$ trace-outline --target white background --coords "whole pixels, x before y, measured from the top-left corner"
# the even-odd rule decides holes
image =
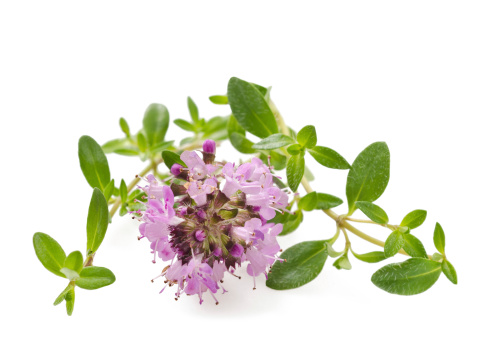
[[[57,347],[108,346],[276,346],[281,347],[336,346],[403,347],[424,346],[484,346],[489,343],[489,245],[490,149],[489,130],[491,79],[491,9],[488,1],[283,1],[246,1],[101,2],[5,1],[0,4],[0,84],[2,215],[0,346],[9,347],[29,345]],[[371,284],[370,276],[381,265],[365,264],[352,259],[352,271],[338,271],[328,262],[318,279],[297,290],[276,292],[261,283],[254,292],[250,278],[224,280],[229,292],[221,297],[219,307],[208,296],[202,307],[195,296],[175,302],[171,292],[158,293],[162,285],[148,281],[164,266],[152,264],[147,241],[136,242],[137,226],[126,218],[115,218],[94,263],[112,269],[118,278],[114,285],[95,291],[77,290],[74,315],[67,318],[63,304],[55,308],[51,304],[67,283],[44,269],[37,259],[32,246],[32,235],[39,230],[52,235],[68,252],[85,249],[85,222],[91,191],[80,172],[77,154],[78,137],[87,133],[101,143],[119,136],[118,118],[124,115],[133,130],[138,130],[145,107],[154,101],[168,106],[172,118],[187,117],[186,97],[192,95],[204,117],[227,114],[228,107],[212,105],[206,97],[226,92],[227,80],[233,76],[272,87],[272,97],[289,124],[296,129],[308,124],[316,125],[320,144],[336,149],[351,163],[361,150],[374,141],[386,141],[391,151],[391,179],[385,194],[378,201],[395,223],[413,209],[428,209],[427,222],[413,233],[425,243],[428,252],[435,252],[431,237],[436,220],[442,224],[447,237],[447,255],[458,271],[459,285],[454,287],[443,275],[434,287],[419,296],[405,297],[387,294]],[[311,212],[299,230],[279,242],[285,248],[301,241],[330,238],[335,224],[321,213]],[[326,169],[310,160],[308,164],[315,173],[314,189],[343,197],[346,172]],[[144,166],[138,159],[110,156],[112,177],[128,180]],[[380,250],[353,236],[353,246],[358,252]],[[184,134],[172,123],[167,138],[178,139]],[[369,232],[383,240],[386,232],[370,228]],[[334,210],[345,213],[346,204]],[[219,157],[234,153],[225,149]]]

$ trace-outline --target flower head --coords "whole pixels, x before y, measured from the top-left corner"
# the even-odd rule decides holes
[[[273,184],[273,175],[268,167],[258,158],[254,158],[249,162],[237,166],[232,163],[216,163],[215,158],[216,143],[208,139],[203,145],[203,159],[196,152],[184,151],[180,157],[186,168],[178,164],[172,166],[171,173],[176,178],[170,187],[159,183],[152,174],[146,177],[148,184],[144,189],[148,197],[145,210],[139,213],[141,238],[148,238],[156,263],[157,256],[164,261],[172,261],[160,275],[165,278],[166,286],[176,286],[176,300],[183,294],[198,295],[201,304],[205,292],[209,292],[217,303],[215,295],[220,288],[225,292],[221,285],[225,272],[234,273],[237,268],[247,264],[247,273],[254,278],[262,274],[266,276],[271,265],[277,260],[282,261],[276,255],[280,250],[276,237],[282,230],[283,225],[266,222],[275,216],[276,212],[284,210],[288,203],[288,195]]]

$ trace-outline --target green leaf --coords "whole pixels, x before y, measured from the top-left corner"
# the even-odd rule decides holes
[[[329,257],[336,258],[343,254],[344,252],[345,251],[341,251],[339,252],[334,249],[331,243],[331,242],[328,241],[327,245],[327,249]]]
[[[281,290],[291,289],[299,287],[315,279],[322,270],[328,256],[327,249],[327,242],[323,240],[319,241],[310,241],[297,244],[289,248],[282,253],[279,257],[287,261],[281,262],[275,262],[265,284],[272,289]]]
[[[188,131],[196,133],[196,129],[194,125],[187,121],[183,119],[178,118],[173,121],[177,126],[186,131]]]
[[[130,131],[129,125],[128,124],[126,120],[122,117],[119,120],[119,124],[121,129],[126,136],[127,137],[129,138],[131,136]]]
[[[304,176],[306,179],[306,180],[310,182],[315,180],[315,178],[312,172],[311,172],[307,166],[305,166]]]
[[[136,150],[136,148],[134,149],[120,149],[114,150],[114,153],[121,155],[128,156],[137,156],[139,155],[139,151]]]
[[[299,209],[306,211],[311,211],[317,208],[317,194],[315,191],[309,193],[302,197],[298,203],[298,204]]]
[[[97,142],[92,138],[88,136],[82,136],[79,141],[78,146],[78,153],[81,169],[87,181],[92,188],[96,187],[103,190],[110,181],[110,173],[107,159],[103,151]]]
[[[113,273],[109,269],[102,267],[90,266],[84,268],[80,274],[80,278],[74,282],[76,285],[84,289],[92,290],[107,286],[113,283],[116,279]]]
[[[317,193],[317,208],[315,209],[319,209],[324,210],[333,208],[338,206],[342,204],[343,202],[341,199],[332,195],[324,193]]]
[[[161,155],[165,164],[168,168],[170,170],[173,164],[177,163],[183,166],[184,167],[186,167],[185,163],[181,160],[179,155],[172,151],[165,150],[163,151],[162,151]]]
[[[302,152],[302,148],[300,144],[292,144],[287,148],[287,152],[291,155],[293,156],[298,155]]]
[[[387,257],[391,257],[397,254],[404,245],[405,244],[405,240],[403,235],[400,231],[396,230],[389,235],[385,243],[384,250],[385,256]]]
[[[202,130],[203,132],[203,138],[208,138],[216,140],[222,140],[228,138],[228,131],[227,127],[230,118],[233,118],[233,116],[215,116],[208,120],[205,124]]]
[[[315,127],[311,125],[307,125],[300,130],[297,135],[297,142],[302,146],[306,148],[310,149],[315,147],[317,143],[317,137]]]
[[[279,223],[283,223],[283,229],[281,233],[278,235],[283,236],[284,236],[293,232],[297,229],[303,220],[303,214],[301,210],[298,210],[293,213],[295,214],[289,214],[285,213],[282,215],[287,217],[285,222],[281,222]]]
[[[118,150],[130,148],[128,149],[135,149],[135,148],[131,143],[131,142],[128,138],[124,138],[122,139],[114,139],[107,142],[102,145],[101,148],[102,149],[104,153],[112,153],[117,151]]]
[[[371,279],[374,284],[381,289],[393,294],[406,295],[413,295],[421,293],[429,289],[438,279],[441,273],[441,267],[440,263],[426,259],[418,258],[412,258],[400,263],[389,264],[383,267],[373,274]]]
[[[73,251],[73,252],[69,254],[66,258],[64,262],[64,266],[63,267],[70,269],[78,273],[82,270],[83,266],[83,256],[81,252],[79,251]]]
[[[199,119],[199,114],[197,106],[191,98],[192,97],[188,97],[187,100],[188,107],[191,117],[191,118],[194,123],[198,123]]]
[[[89,255],[96,252],[103,240],[108,226],[109,217],[107,201],[102,193],[98,188],[94,188],[88,211],[87,224],[87,255]]]
[[[292,191],[296,192],[304,174],[305,161],[303,155],[296,155],[289,158],[287,165],[286,171],[288,184]]]
[[[357,201],[355,204],[357,208],[358,208],[369,218],[374,222],[381,224],[385,224],[388,223],[389,219],[385,211],[380,207],[370,202],[362,201]]]
[[[119,215],[122,216],[126,215],[128,213],[127,204],[123,204],[122,206],[121,204],[121,207],[119,211]]]
[[[70,290],[71,289],[73,289],[73,286],[69,284],[59,295],[55,300],[53,304],[55,306],[59,304],[64,300],[66,295]]]
[[[109,184],[105,187],[104,192],[104,196],[106,200],[106,201],[110,201],[109,200],[113,194],[115,188],[114,179],[112,179]]]
[[[255,149],[266,150],[270,150],[280,148],[287,145],[293,144],[296,141],[290,137],[286,135],[280,133],[276,133],[276,134],[271,135],[252,146]]]
[[[143,129],[145,133],[148,144],[150,147],[156,144],[160,143],[164,141],[167,130],[169,126],[169,113],[166,107],[160,104],[155,103],[149,105],[145,112],[143,120]]]
[[[243,135],[239,133],[234,132],[229,135],[229,138],[231,143],[235,149],[242,153],[249,154],[256,153],[256,150],[251,147],[255,144],[249,140]]]
[[[223,95],[212,95],[214,96],[210,96],[209,99],[212,103],[219,105],[227,105],[228,103],[228,97]]]
[[[456,284],[458,283],[456,270],[455,269],[453,265],[446,259],[443,259],[442,264],[441,263],[442,270],[445,275],[452,283]]]
[[[427,214],[428,213],[424,210],[414,210],[406,215],[403,219],[400,225],[401,226],[406,226],[411,229],[414,229],[418,227],[423,224],[426,218]]]
[[[445,255],[445,235],[443,230],[440,224],[437,222],[435,227],[433,239],[434,239],[434,244],[436,248],[441,254]]]
[[[346,254],[343,255],[334,261],[333,266],[337,268],[338,270],[343,269],[347,270],[351,270],[352,266]]]
[[[266,100],[259,90],[250,83],[234,77],[229,80],[227,93],[230,106],[233,114],[241,126],[247,131],[261,138],[265,138],[273,134],[278,133],[278,127],[273,114]]]
[[[274,170],[278,171],[284,169],[286,166],[287,160],[286,156],[282,155],[275,151],[271,151],[270,154],[270,162],[274,169]]]
[[[145,153],[148,147],[148,143],[146,138],[144,134],[141,132],[140,131],[137,135],[137,142],[138,148],[141,153]]]
[[[74,287],[71,287],[65,295],[66,307],[67,314],[70,316],[72,315],[74,308],[75,296],[75,292]]]
[[[431,259],[435,261],[439,261],[443,259],[443,256],[442,255],[438,253],[434,253],[431,258]]]
[[[60,271],[64,264],[66,257],[66,255],[64,251],[57,241],[45,233],[38,232],[33,235],[33,243],[36,255],[45,268],[56,275],[62,277],[66,276]]]
[[[388,183],[390,174],[390,152],[385,142],[377,142],[370,145],[359,154],[353,163],[352,167],[349,172],[347,181],[346,192],[348,202],[349,216],[356,210],[355,202],[360,201],[364,201],[373,202],[381,196],[385,189]]]
[[[121,181],[120,188],[120,192],[121,202],[124,203],[127,201],[127,186],[123,178]]]
[[[317,162],[322,165],[329,168],[336,169],[350,169],[351,167],[349,163],[339,154],[335,151],[329,148],[320,146],[316,146],[308,150],[308,151]]]
[[[403,248],[410,256],[415,257],[424,258],[428,258],[426,251],[423,244],[419,239],[412,235],[408,233],[407,234],[403,234],[403,237],[405,241]]]
[[[158,144],[153,145],[149,150],[152,154],[160,153],[173,145],[174,141],[172,140],[170,141],[165,141]]]
[[[363,254],[358,254],[351,250],[353,255],[358,259],[364,262],[371,263],[376,263],[382,261],[386,259],[385,253],[381,251],[376,251]]]

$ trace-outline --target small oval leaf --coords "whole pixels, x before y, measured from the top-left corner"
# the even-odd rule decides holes
[[[389,219],[385,211],[380,207],[370,202],[363,201],[359,201],[355,203],[357,208],[359,208],[368,218],[374,222],[381,224],[385,224],[388,223]]]
[[[113,283],[116,279],[113,273],[108,268],[94,266],[84,267],[80,274],[80,278],[75,282],[76,285],[84,289],[92,290],[107,286]]]
[[[380,251],[376,251],[363,254],[359,254],[355,253],[352,249],[352,254],[358,259],[364,262],[371,263],[376,263],[384,260],[387,259],[384,252]]]
[[[442,270],[443,272],[446,276],[452,283],[457,284],[458,280],[457,279],[457,274],[455,269],[453,265],[446,259],[445,258],[442,262]]]
[[[400,263],[389,264],[383,267],[373,274],[371,279],[374,284],[383,290],[393,294],[406,295],[413,295],[421,293],[429,289],[438,279],[441,273],[441,264],[437,262],[421,258],[412,258]]]
[[[424,258],[428,258],[426,251],[422,242],[417,238],[409,233],[405,234],[402,235],[405,241],[404,244],[403,248],[410,256],[415,257]]]
[[[153,103],[148,106],[145,112],[143,120],[143,129],[145,133],[147,142],[150,147],[156,144],[158,144],[164,141],[167,130],[169,126],[169,113],[166,107],[161,104]]]
[[[317,162],[322,165],[329,168],[334,169],[350,169],[351,167],[349,163],[337,152],[329,148],[321,146],[316,146],[308,150],[308,151]]]
[[[405,240],[403,235],[404,234],[399,231],[396,230],[389,235],[385,243],[384,250],[385,256],[387,257],[391,257],[398,253],[400,249],[404,246]]]
[[[291,289],[299,287],[315,279],[322,270],[328,256],[327,249],[327,241],[310,241],[297,244],[284,251],[279,257],[287,261],[281,262],[275,262],[265,284],[272,289],[281,290]]]
[[[78,273],[82,270],[83,266],[83,256],[81,252],[79,251],[75,251],[71,253],[66,257],[63,268],[64,267],[70,269]]]
[[[358,201],[364,201],[373,202],[381,196],[385,189],[389,181],[390,173],[390,152],[385,142],[377,142],[370,145],[359,154],[353,163],[348,175],[346,190],[346,194],[348,202],[349,214],[350,216],[356,209],[355,203]]]
[[[38,232],[33,235],[33,243],[36,254],[39,260],[45,268],[56,275],[62,277],[66,276],[60,271],[63,267],[66,258],[66,254],[58,242],[48,235],[44,233]]]
[[[401,226],[406,226],[411,229],[414,229],[418,227],[423,224],[425,220],[427,215],[427,211],[423,210],[414,210],[406,215],[403,219],[400,225]]]
[[[286,135],[280,133],[276,133],[276,134],[271,135],[266,138],[263,139],[259,142],[253,145],[252,148],[256,149],[265,150],[271,150],[283,147],[284,146],[292,144],[295,142],[294,139]]]
[[[107,202],[102,192],[98,188],[94,188],[88,211],[87,224],[87,255],[89,255],[96,252],[103,240],[108,226],[109,219],[109,215]]]
[[[278,127],[274,116],[268,104],[263,95],[257,88],[250,83],[234,77],[229,80],[227,93],[230,106],[233,114],[241,126],[248,132],[261,138],[265,138],[272,134],[278,133]]]
[[[161,155],[165,164],[168,168],[170,170],[172,166],[173,165],[177,163],[183,166],[184,167],[186,167],[185,163],[181,160],[179,155],[173,151],[165,150],[163,151],[162,151]]]
[[[311,211],[317,208],[317,194],[315,191],[309,193],[301,198],[298,204],[299,209],[306,211]]]
[[[287,163],[286,171],[288,184],[292,191],[296,192],[304,174],[305,165],[305,161],[303,155],[296,155],[291,157],[290,157]]]
[[[437,221],[434,231],[434,235],[433,240],[434,238],[434,244],[436,248],[441,254],[445,255],[445,235],[443,230],[440,224]]]
[[[96,141],[89,136],[83,136],[79,139],[78,148],[78,155],[81,169],[87,181],[92,188],[96,187],[103,191],[106,186],[110,181],[110,173],[107,159],[102,149]]]
[[[307,125],[300,130],[297,135],[297,142],[304,147],[310,149],[316,146],[317,142],[317,137],[315,127],[312,125]]]
[[[335,196],[329,194],[323,193],[317,193],[317,208],[315,209],[319,209],[324,210],[333,208],[338,206],[342,204],[343,200]]]

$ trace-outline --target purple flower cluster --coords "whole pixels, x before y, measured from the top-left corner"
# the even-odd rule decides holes
[[[277,260],[282,261],[276,255],[281,249],[275,237],[282,231],[282,225],[266,222],[274,217],[277,211],[283,212],[288,203],[288,195],[273,184],[273,175],[268,167],[259,158],[254,158],[249,162],[237,166],[232,163],[215,162],[215,141],[208,140],[203,143],[202,158],[196,152],[184,151],[180,157],[185,167],[175,163],[170,170],[174,177],[170,187],[159,183],[152,174],[147,176],[148,185],[143,188],[147,195],[146,210],[139,213],[141,238],[146,238],[150,241],[155,263],[157,256],[164,261],[171,261],[159,276],[165,277],[166,286],[176,285],[176,300],[183,294],[192,295],[197,294],[202,304],[204,293],[209,290],[218,305],[215,294],[220,288],[225,292],[221,285],[225,272],[234,274],[235,270],[242,265],[247,264],[247,273],[254,278],[261,274],[267,275],[272,264]]]

